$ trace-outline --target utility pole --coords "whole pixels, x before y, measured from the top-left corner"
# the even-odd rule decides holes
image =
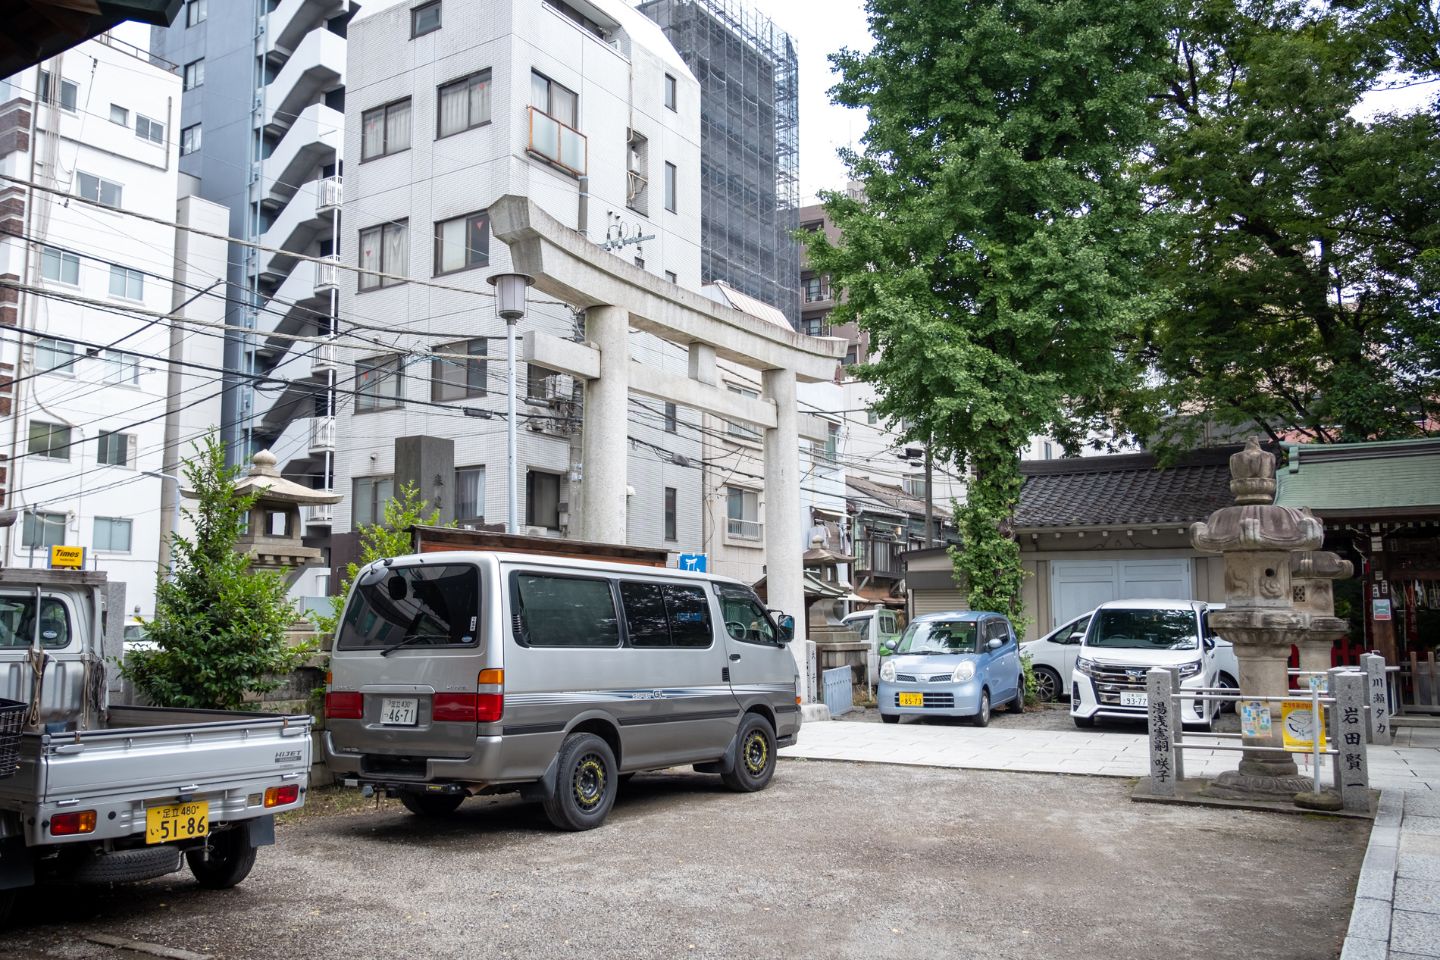
[[[927,438],[924,459],[925,537],[925,547],[929,547],[934,543],[933,508],[933,459],[929,439]]]

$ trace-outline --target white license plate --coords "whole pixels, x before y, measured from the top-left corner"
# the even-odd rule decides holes
[[[1148,707],[1148,693],[1143,691],[1120,691],[1120,705],[1127,707]]]
[[[395,699],[389,698],[384,698],[381,705],[380,722],[385,725],[402,725],[415,726],[418,721],[418,699],[414,698]]]

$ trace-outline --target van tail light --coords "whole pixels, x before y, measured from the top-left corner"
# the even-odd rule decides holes
[[[268,788],[264,795],[264,807],[268,808],[287,805],[296,802],[299,796],[299,784],[290,784],[282,786]]]
[[[50,822],[50,833],[55,836],[66,836],[90,833],[94,831],[97,820],[96,810],[86,810],[52,815]]]
[[[437,722],[453,722],[486,723],[498,721],[503,714],[503,693],[436,693],[432,703],[432,719]]]
[[[363,695],[358,692],[327,692],[325,699],[325,715],[327,719],[361,719],[363,715]]]

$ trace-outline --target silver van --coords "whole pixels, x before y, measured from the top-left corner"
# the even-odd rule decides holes
[[[380,560],[359,572],[337,631],[326,703],[326,753],[331,769],[343,782],[395,794],[417,815],[438,816],[453,812],[468,795],[514,791],[541,802],[550,821],[562,829],[581,830],[600,826],[612,806],[622,776],[689,763],[739,791],[763,790],[773,774],[777,748],[795,743],[800,724],[795,663],[788,648],[794,620],[765,609],[749,587],[727,578],[657,567],[520,553],[456,550]]]

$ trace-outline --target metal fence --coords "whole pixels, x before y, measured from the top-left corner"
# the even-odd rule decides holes
[[[853,672],[849,665],[825,670],[822,674],[822,698],[832,717],[842,715],[855,709],[853,701]]]

